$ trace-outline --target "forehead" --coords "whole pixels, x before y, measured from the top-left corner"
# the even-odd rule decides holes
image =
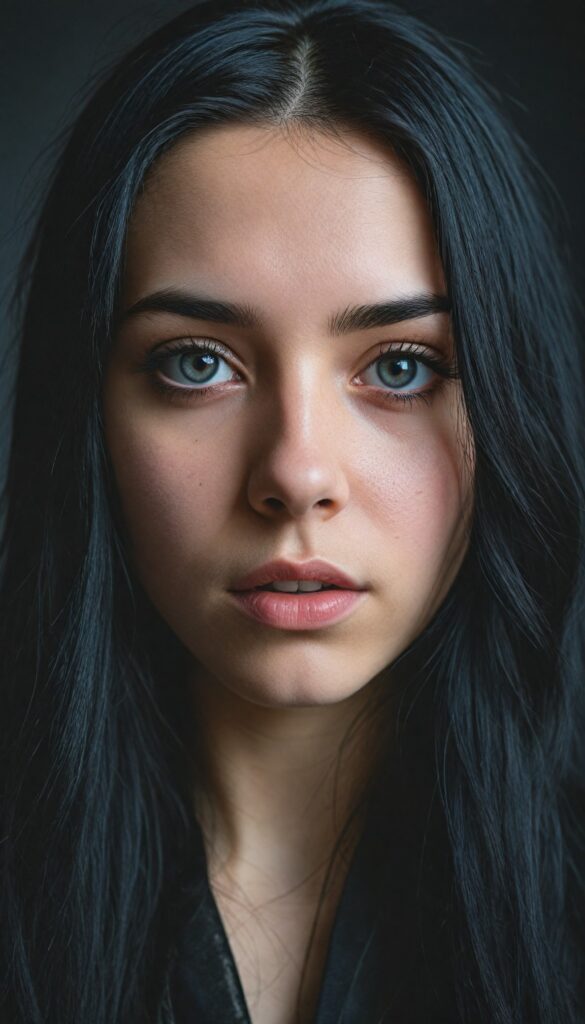
[[[215,128],[184,138],[154,166],[137,203],[129,226],[124,292],[129,303],[151,290],[199,283],[212,290],[219,277],[220,292],[247,301],[253,292],[260,302],[263,297],[274,307],[302,294],[305,309],[337,301],[348,289],[356,300],[370,301],[420,290],[442,292],[444,284],[428,210],[413,180],[388,146],[350,130],[340,140],[318,132],[285,132],[277,128],[238,125]]]

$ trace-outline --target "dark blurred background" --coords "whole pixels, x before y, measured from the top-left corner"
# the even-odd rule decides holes
[[[5,350],[14,329],[6,311],[15,267],[30,229],[34,212],[56,152],[52,145],[74,118],[88,82],[149,31],[191,5],[187,0],[168,0],[158,3],[128,0],[0,0],[0,163],[2,179],[0,202],[0,352]],[[569,271],[582,293],[585,285],[585,0],[414,0],[401,5],[464,45],[484,78],[498,89],[509,118],[532,148],[539,163],[558,194],[564,212],[556,219]]]

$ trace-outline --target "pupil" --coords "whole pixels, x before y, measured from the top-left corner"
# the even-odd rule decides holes
[[[397,358],[395,357],[381,364],[382,369],[386,367],[389,369],[388,375],[391,379],[384,381],[395,386],[402,386],[411,383],[416,374],[416,367],[415,360],[411,357],[405,357]],[[383,380],[383,373],[380,374]]]
[[[194,381],[201,382],[197,374],[208,374],[204,379],[209,379],[209,370],[215,371],[216,356],[210,353],[184,354],[180,360],[180,367],[185,376]]]

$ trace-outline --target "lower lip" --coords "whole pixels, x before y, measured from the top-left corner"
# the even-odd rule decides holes
[[[261,623],[275,628],[295,631],[317,629],[345,619],[365,598],[367,592],[341,589],[320,592],[292,594],[258,590],[236,591],[231,592],[239,607],[250,617]]]

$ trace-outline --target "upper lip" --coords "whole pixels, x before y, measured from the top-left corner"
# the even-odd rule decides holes
[[[344,572],[334,565],[321,559],[315,559],[302,563],[298,563],[282,559],[276,559],[263,564],[238,580],[231,589],[237,591],[252,589],[276,581],[315,580],[347,589],[360,590],[366,589]]]

